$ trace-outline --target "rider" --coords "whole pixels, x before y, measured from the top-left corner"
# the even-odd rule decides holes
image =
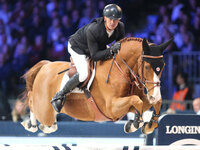
[[[72,58],[77,70],[77,73],[71,77],[62,90],[57,93],[56,94],[51,101],[55,111],[60,112],[65,100],[65,95],[71,91],[87,78],[88,74],[88,57],[95,61],[104,60],[112,58],[114,54],[120,50],[120,43],[116,42],[109,48],[106,46],[114,41],[114,40],[119,41],[125,37],[125,33],[124,24],[120,20],[122,17],[122,10],[118,5],[114,4],[109,4],[104,7],[103,13],[103,17],[97,18],[90,23],[81,28],[74,34],[70,38],[68,44],[68,51]]]

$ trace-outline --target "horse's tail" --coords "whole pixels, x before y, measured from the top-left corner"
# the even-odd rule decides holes
[[[42,67],[43,66],[51,61],[46,60],[42,60],[44,61],[41,61],[36,64],[23,75],[22,77],[26,82],[26,88],[24,92],[22,94],[22,99],[27,105],[28,99],[28,92],[31,91],[32,91],[33,84],[38,72],[39,72]]]

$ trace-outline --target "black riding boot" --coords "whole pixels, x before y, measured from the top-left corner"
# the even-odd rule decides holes
[[[77,73],[74,75],[73,75],[65,85],[63,89],[57,93],[55,95],[51,101],[52,104],[54,109],[55,109],[56,112],[60,112],[60,111],[62,108],[64,104],[65,100],[65,95],[71,91],[80,84],[79,79],[79,74]]]

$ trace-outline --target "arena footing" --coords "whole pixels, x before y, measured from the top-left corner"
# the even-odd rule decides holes
[[[1,150],[37,150],[199,150],[200,148],[199,146],[113,146],[93,146],[79,145],[81,146],[75,145],[64,145],[66,144],[60,145],[29,145],[15,144],[11,145],[5,144],[1,144],[0,147]],[[95,145],[95,143],[91,143],[91,145]]]

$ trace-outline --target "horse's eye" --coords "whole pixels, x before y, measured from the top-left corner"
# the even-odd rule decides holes
[[[149,70],[149,66],[146,65],[145,68],[147,70]]]

